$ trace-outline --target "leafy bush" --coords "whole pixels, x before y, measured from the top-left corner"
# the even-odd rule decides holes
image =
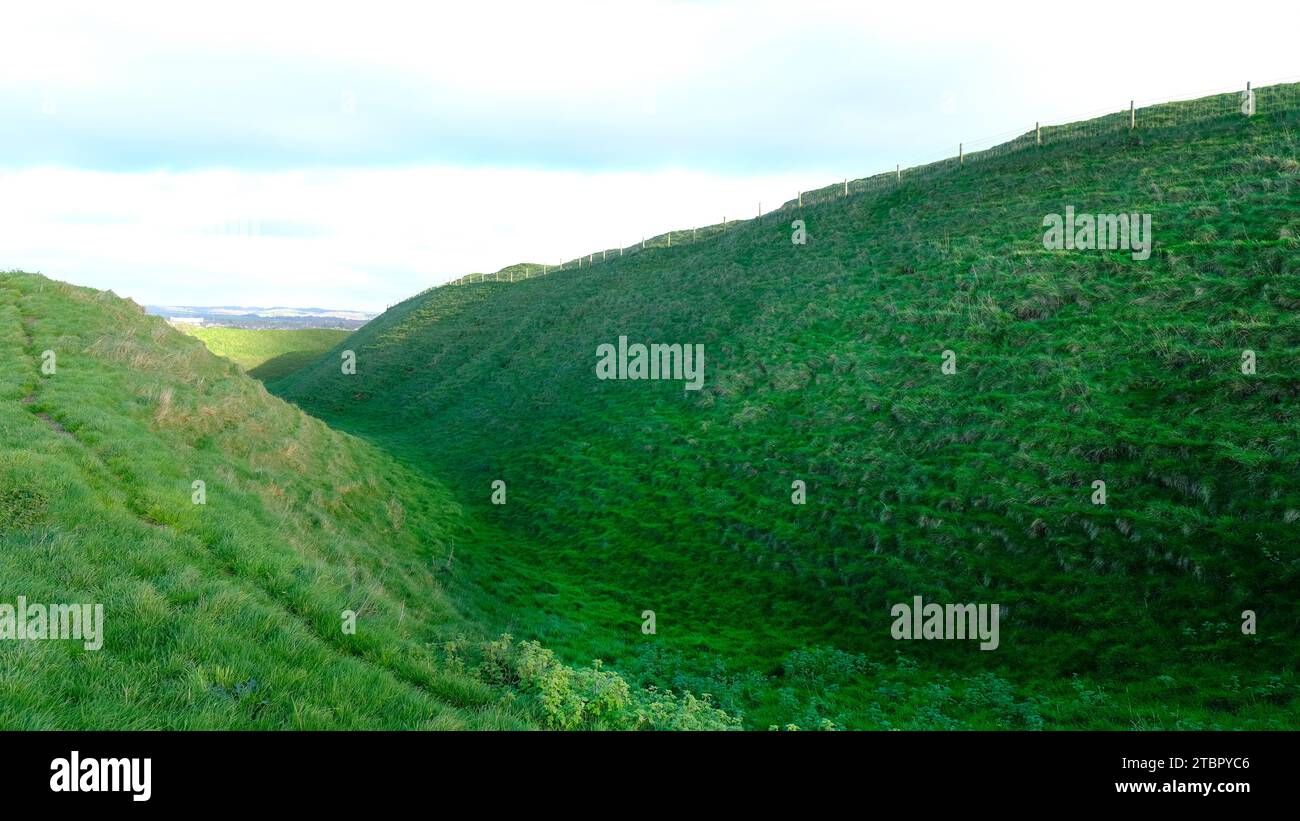
[[[831,646],[817,646],[790,651],[783,668],[787,677],[806,686],[845,681],[870,670],[878,672],[882,666],[869,661],[864,655],[848,653]]]
[[[1037,730],[1044,726],[1044,721],[1038,711],[1038,705],[1031,699],[1017,700],[1011,683],[993,673],[982,673],[970,678],[962,698],[963,706],[977,710],[986,710],[992,713],[1001,724],[1014,728]]]
[[[644,729],[667,730],[722,730],[740,728],[741,720],[714,706],[707,695],[699,698],[688,692],[678,695],[670,690],[632,688],[619,674],[604,669],[598,659],[588,668],[572,668],[559,661],[554,652],[531,640],[515,645],[511,636],[506,634],[486,644],[479,675],[491,683],[509,685],[536,699],[544,726],[553,729]]]

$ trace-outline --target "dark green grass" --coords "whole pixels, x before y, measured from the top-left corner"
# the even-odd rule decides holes
[[[1300,389],[1300,172],[1295,113],[1221,120],[1157,133],[1113,134],[996,157],[888,191],[833,201],[739,226],[711,239],[517,283],[441,287],[395,307],[351,337],[359,373],[340,375],[337,350],[271,388],[333,424],[376,441],[413,469],[442,478],[482,525],[456,552],[472,582],[463,603],[484,620],[542,640],[576,663],[597,655],[635,679],[711,692],[759,725],[872,727],[1295,727],[1297,720],[1299,487],[1296,402]],[[984,654],[971,642],[893,642],[888,607],[918,594],[937,602],[996,602],[1007,608],[1000,650]],[[595,347],[623,334],[635,341],[705,344],[706,390],[685,394],[678,383],[596,381]],[[1157,248],[1145,263],[1122,252],[1045,252],[1041,219],[1070,205],[1087,213],[1151,212]],[[791,246],[791,218],[807,220],[808,245]],[[509,504],[489,505],[491,481],[507,481]],[[790,505],[791,480],[808,482],[808,505]],[[1109,504],[1090,504],[1092,480],[1108,482]],[[1259,635],[1242,635],[1240,612],[1257,611]],[[1239,372],[1245,348],[1260,355],[1257,376]],[[958,353],[958,375],[939,373],[944,349]],[[641,634],[641,611],[657,612],[658,635]]]

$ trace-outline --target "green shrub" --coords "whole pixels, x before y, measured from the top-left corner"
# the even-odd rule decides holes
[[[513,686],[536,700],[544,726],[553,729],[603,729],[714,730],[740,728],[741,720],[715,707],[708,696],[699,698],[688,692],[680,695],[654,687],[633,689],[619,674],[604,669],[599,659],[591,667],[576,669],[563,664],[552,651],[531,640],[515,645],[511,636],[506,634],[498,639],[484,644],[480,675],[491,683]]]

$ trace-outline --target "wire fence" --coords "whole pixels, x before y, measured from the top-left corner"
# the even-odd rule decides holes
[[[1130,138],[1208,124],[1264,116],[1280,116],[1300,110],[1300,83],[1288,82],[1299,78],[1287,78],[1267,86],[1215,92],[1191,99],[1131,102],[1126,109],[1089,116],[1061,125],[1037,125],[1023,133],[1010,133],[970,143],[958,143],[957,154],[906,168],[899,165],[892,170],[799,193],[798,197],[752,219],[729,220],[716,224],[672,231],[646,238],[631,246],[597,251],[553,265],[527,263],[513,265],[496,272],[470,274],[437,287],[487,282],[517,282],[562,271],[579,270],[651,250],[698,243],[718,237],[739,224],[789,216],[807,206],[897,190],[902,186],[922,184],[992,160],[1057,146],[1084,143],[1103,138]],[[430,287],[416,297],[435,289]]]

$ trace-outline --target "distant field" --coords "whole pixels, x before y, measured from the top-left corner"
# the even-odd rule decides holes
[[[201,327],[183,329],[199,339],[214,353],[232,360],[253,377],[266,381],[288,376],[337,344],[352,332],[339,329],[306,329],[298,330]]]

